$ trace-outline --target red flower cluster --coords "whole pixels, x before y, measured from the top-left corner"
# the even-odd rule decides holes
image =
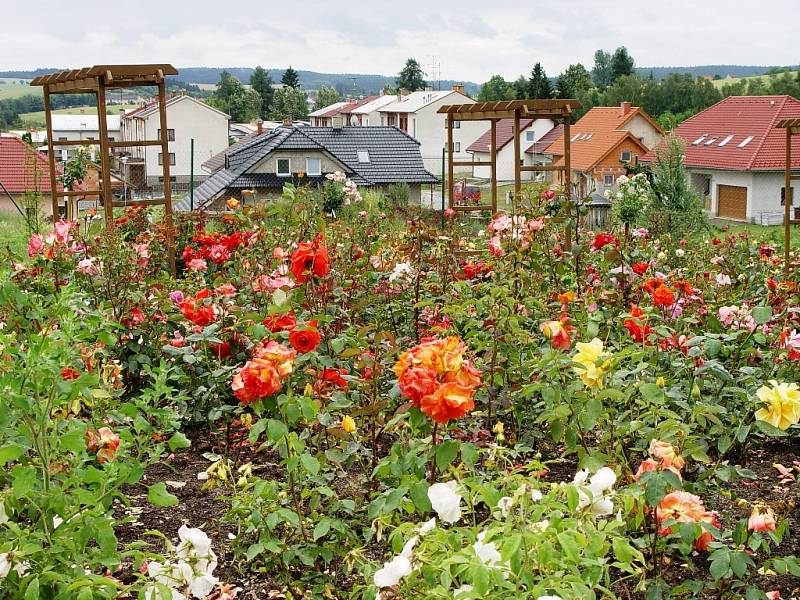
[[[291,270],[294,275],[296,280],[300,283],[304,283],[313,276],[320,277],[324,277],[330,272],[330,261],[327,249],[322,245],[320,236],[318,236],[311,242],[304,242],[300,243],[297,249],[291,254]]]
[[[644,275],[650,266],[649,262],[637,262],[632,264],[632,269],[635,274],[640,275]]]
[[[481,384],[480,374],[464,357],[466,346],[458,337],[452,336],[444,339],[424,342],[403,353],[393,368],[401,391],[413,404],[438,423],[446,423],[451,419],[462,417],[474,408],[473,394]]]
[[[186,264],[196,259],[209,260],[216,264],[222,264],[227,261],[235,250],[247,244],[254,233],[249,231],[237,231],[227,236],[217,232],[209,234],[202,231],[192,239],[197,246],[186,246],[181,254]]]
[[[596,235],[591,245],[592,250],[597,251],[609,244],[617,244],[618,242],[615,236],[605,233],[601,232]]]
[[[289,334],[289,341],[293,348],[299,353],[303,354],[314,351],[322,339],[316,327],[307,327],[305,328],[294,328]]]
[[[631,336],[636,342],[641,343],[643,342],[649,344],[649,337],[653,332],[652,328],[648,325],[645,320],[640,318],[645,315],[644,311],[635,305],[633,305],[630,310],[631,318],[625,319],[623,324]]]
[[[202,300],[209,297],[209,293],[208,289],[203,289],[194,296],[185,298],[179,305],[180,310],[184,317],[196,325],[204,327],[215,321],[214,306],[202,304]]]
[[[296,352],[275,341],[270,341],[265,344],[260,344],[254,348],[251,359],[233,376],[231,387],[237,399],[244,404],[249,404],[263,398],[268,397],[278,392],[293,370],[293,363],[296,357]]]
[[[477,262],[469,261],[462,261],[461,266],[462,272],[456,274],[456,279],[461,280],[473,280],[479,277],[483,277],[489,275],[492,271],[492,267],[481,260]]]
[[[663,279],[656,278],[651,278],[643,285],[643,289],[650,294],[654,305],[658,307],[665,307],[672,306],[675,302],[675,297],[673,292]]]
[[[281,331],[290,331],[296,327],[297,323],[294,311],[290,311],[285,313],[269,315],[264,319],[263,324],[273,333],[277,333]]]

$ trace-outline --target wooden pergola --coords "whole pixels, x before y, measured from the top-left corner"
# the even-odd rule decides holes
[[[177,74],[177,70],[170,64],[142,64],[137,65],[97,65],[80,69],[64,71],[37,77],[31,82],[31,86],[41,86],[43,90],[52,198],[53,217],[55,221],[59,212],[59,198],[71,198],[97,194],[103,201],[106,228],[114,228],[114,207],[164,205],[170,268],[174,274],[175,268],[175,256],[170,175],[168,134],[166,104],[166,76]],[[143,146],[159,146],[162,154],[163,197],[129,202],[114,202],[112,197],[110,152],[111,148],[129,148]],[[106,89],[152,86],[157,87],[157,97],[160,119],[160,139],[148,140],[109,140],[106,107]],[[100,140],[57,140],[53,139],[51,103],[49,97],[54,94],[95,94]],[[54,150],[55,146],[100,146],[101,162],[100,190],[70,190],[58,191],[56,164]]]
[[[521,192],[523,172],[559,171],[563,173],[563,180],[567,193],[571,196],[570,129],[573,110],[581,107],[580,103],[572,98],[562,100],[522,100],[481,102],[469,104],[445,105],[439,108],[438,113],[447,114],[448,195],[450,208],[463,211],[490,210],[495,213],[497,209],[497,122],[502,119],[513,119],[515,170],[514,190],[517,198]],[[562,166],[546,165],[522,165],[521,130],[520,119],[539,119],[550,119],[564,125],[564,162]],[[490,121],[491,134],[490,161],[455,161],[453,154],[453,126],[456,121],[477,121]],[[475,206],[456,206],[454,199],[454,167],[490,166],[491,205]]]
[[[784,212],[784,274],[788,277],[791,265],[790,261],[791,237],[791,225],[796,225],[800,224],[800,219],[793,219],[791,212],[793,201],[793,194],[792,181],[800,180],[800,173],[792,174],[792,135],[800,135],[800,118],[790,118],[777,121],[776,128],[785,130],[785,139]]]

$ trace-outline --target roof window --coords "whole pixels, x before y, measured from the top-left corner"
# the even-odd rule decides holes
[[[737,147],[739,148],[743,148],[753,140],[754,136],[747,136],[743,141],[739,143]]]
[[[723,139],[718,145],[720,147],[727,145],[733,138],[735,136],[731,135],[729,135]]]
[[[692,145],[699,145],[706,139],[707,135],[705,134],[703,135],[694,141],[693,140]]]
[[[369,152],[365,150],[358,150],[357,153],[358,162],[361,163],[370,163],[370,159]]]

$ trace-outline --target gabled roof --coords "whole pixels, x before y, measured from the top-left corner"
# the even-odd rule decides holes
[[[237,142],[229,146],[222,151],[213,156],[201,164],[201,167],[209,173],[213,173],[225,167],[226,157],[232,152],[244,144],[258,136],[268,132],[251,131],[251,132],[241,136]]]
[[[663,134],[661,127],[640,107],[628,106],[626,111],[624,106],[617,106],[613,107],[593,107],[584,116],[571,126],[571,135],[573,139],[580,135],[572,144],[572,149],[578,141],[591,141],[597,144],[601,138],[597,134],[623,131],[624,126],[636,116],[641,116],[651,124],[658,133]],[[564,154],[564,142],[563,135],[551,145],[548,153],[560,155]],[[605,137],[606,141],[617,138]]]
[[[62,114],[54,113],[51,118],[53,131],[99,131],[99,118],[97,114]],[[108,131],[119,131],[121,118],[120,115],[107,115],[106,119]]]
[[[396,101],[396,96],[392,95],[382,95],[380,96],[372,96],[370,101],[359,105],[348,110],[353,114],[368,114],[376,111]]]
[[[578,139],[570,143],[571,157],[570,165],[573,170],[584,171],[590,171],[598,163],[620,146],[624,141],[628,140],[639,147],[642,156],[649,150],[633,134],[627,131],[613,131],[611,132],[602,132],[593,134],[589,139]],[[563,155],[553,151],[554,144],[548,149],[547,154],[553,154],[555,158],[554,164],[558,165],[563,164]]]
[[[0,140],[0,181],[9,193],[14,194],[37,190],[43,193],[49,193],[51,190],[48,160],[46,156],[30,147],[22,139],[12,136],[1,135]],[[57,189],[62,191],[63,186],[59,182]]]
[[[352,114],[353,110],[364,105],[369,103],[381,97],[373,94],[373,96],[367,96],[358,100],[350,102],[344,107],[340,111],[341,114]]]
[[[549,148],[558,138],[562,136],[564,127],[563,124],[558,124],[545,134],[538,140],[525,150],[525,153],[532,154],[543,154],[547,152]]]
[[[496,129],[496,135],[497,151],[501,150],[503,147],[513,140],[514,136],[514,119],[501,119],[497,122]],[[466,150],[468,152],[477,152],[486,153],[490,152],[491,140],[491,126],[487,131],[472,143]],[[534,119],[520,119],[520,131],[527,129],[534,121]]]
[[[456,94],[471,102],[469,98],[453,90],[447,90],[445,91],[416,91],[401,97],[401,100],[389,104],[379,109],[380,112],[399,113],[408,113],[415,112],[428,105],[445,98],[452,94]]]
[[[673,133],[686,142],[684,165],[690,167],[745,171],[754,170],[781,170],[785,168],[785,131],[775,128],[778,120],[800,116],[800,101],[788,95],[775,96],[732,96],[725,99],[681,123]],[[800,136],[792,136],[792,168],[800,168]],[[655,160],[655,152],[651,151],[641,159],[647,163]]]
[[[357,184],[366,186],[401,182],[412,183],[434,183],[438,181],[424,166],[417,141],[394,127],[374,126],[333,128],[329,127],[281,127],[238,144],[227,153],[226,160],[227,166],[213,174],[194,191],[195,206],[201,207],[229,188],[246,187],[281,187],[287,180],[262,173],[250,173],[251,169],[275,151],[292,151],[315,150],[324,152],[346,167],[352,180]],[[359,152],[367,151],[369,162],[359,162]],[[177,205],[179,211],[188,209],[183,204]]]
[[[309,117],[330,117],[338,115],[342,110],[344,108],[352,103],[345,101],[340,101],[314,111],[308,114]]]
[[[167,108],[180,102],[187,101],[193,102],[207,109],[215,112],[230,120],[231,116],[215,108],[204,102],[186,94],[177,94],[167,99],[166,104]],[[125,114],[123,118],[127,119],[132,118],[139,118],[144,119],[158,111],[158,101],[154,100],[145,105]]]

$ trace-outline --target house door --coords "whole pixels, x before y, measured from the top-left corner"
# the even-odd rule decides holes
[[[747,188],[739,186],[718,185],[718,192],[717,196],[718,206],[718,216],[724,218],[739,220],[746,220],[747,210]]]

